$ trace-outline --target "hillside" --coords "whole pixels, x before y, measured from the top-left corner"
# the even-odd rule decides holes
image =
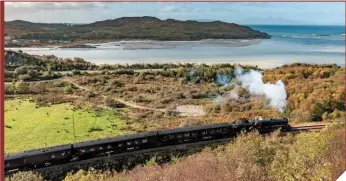
[[[5,22],[5,34],[15,39],[27,39],[50,40],[66,40],[70,41],[79,40],[115,40],[138,39],[165,40],[190,40],[213,39],[249,39],[256,38],[265,39],[270,38],[270,35],[250,28],[246,26],[218,21],[209,22],[187,21],[182,21],[171,19],[163,20],[153,17],[143,16],[145,17],[124,17],[116,19],[100,21],[89,24],[80,25],[60,24],[34,23],[17,20],[15,21]]]

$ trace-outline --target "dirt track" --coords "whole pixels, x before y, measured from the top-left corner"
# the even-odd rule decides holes
[[[178,113],[179,114],[182,116],[201,116],[205,115],[205,113],[202,107],[203,106],[189,105],[185,105],[177,106],[177,108],[172,110],[166,109],[160,109],[154,108],[138,105],[132,102],[127,101],[122,99],[116,98],[112,98],[115,100],[130,107],[138,109],[149,110],[164,112],[169,112],[169,111]],[[91,90],[74,82],[68,79],[64,78],[65,79],[60,79],[67,82],[68,82],[72,84],[76,87],[83,90],[89,91]],[[103,97],[106,97],[104,94]]]

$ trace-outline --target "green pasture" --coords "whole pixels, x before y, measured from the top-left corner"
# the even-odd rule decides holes
[[[69,104],[59,104],[46,107],[37,107],[35,103],[28,100],[12,99],[10,100],[5,100],[5,151],[6,153],[57,145],[71,143],[84,140],[127,134],[130,133],[125,130],[125,122],[120,119],[118,113],[107,110],[103,110],[99,111],[83,109],[73,110],[73,107]],[[75,130],[75,135],[74,137],[73,124],[73,116],[74,114]]]

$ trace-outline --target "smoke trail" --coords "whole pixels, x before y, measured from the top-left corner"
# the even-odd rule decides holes
[[[264,95],[269,101],[270,106],[275,108],[282,112],[286,106],[286,102],[287,94],[285,88],[285,86],[281,80],[278,81],[274,84],[268,83],[264,83],[262,79],[263,75],[259,72],[254,70],[250,70],[249,72],[243,73],[243,71],[241,67],[237,67],[236,71],[235,72],[237,80],[240,82],[242,87],[246,89],[253,95]]]
[[[217,74],[216,76],[216,80],[218,84],[222,85],[222,86],[230,83],[231,79],[229,76],[222,74]]]

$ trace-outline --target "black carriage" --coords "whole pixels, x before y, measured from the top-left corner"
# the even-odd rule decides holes
[[[5,157],[5,172],[10,171],[8,170],[19,169],[23,169],[25,166],[24,158],[25,156],[24,152],[18,152],[16,153],[10,154],[6,154]]]
[[[80,142],[73,144],[74,154],[76,156],[79,158],[82,158],[98,156],[128,152],[138,150],[152,148],[156,147],[157,143],[157,132],[156,132],[137,133],[139,134],[128,135],[117,137],[100,139],[96,140]]]
[[[73,145],[69,144],[67,145],[63,145],[52,147],[44,148],[25,152],[25,158],[26,166],[30,168],[35,168],[39,167],[48,166],[55,164],[59,164],[68,162],[71,158],[72,154],[72,146]]]
[[[191,142],[195,142],[209,140],[217,139],[226,138],[230,136],[230,129],[231,125],[227,123],[218,123],[220,124],[205,125],[191,126],[191,127],[163,130],[158,131],[158,137],[160,145],[172,145],[186,143]]]
[[[37,168],[49,166],[55,164],[59,164],[68,162],[72,157],[71,158],[72,152],[72,145],[59,145],[59,146],[43,148],[41,149],[31,150],[17,153],[11,154],[5,156],[5,171],[11,170],[15,168],[20,169],[24,169]]]

